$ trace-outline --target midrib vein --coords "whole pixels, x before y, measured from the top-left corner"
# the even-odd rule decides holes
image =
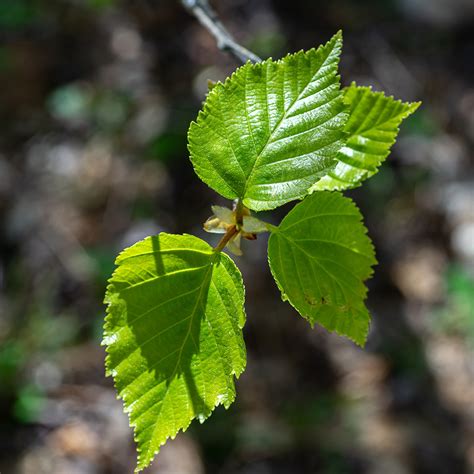
[[[333,47],[328,53],[319,67],[311,77],[302,90],[298,95],[291,103],[287,110],[284,111],[280,119],[274,127],[265,143],[258,154],[257,154],[254,162],[247,177],[242,198],[247,193],[248,186],[260,160],[264,153],[267,148],[272,141],[275,134],[283,122],[288,116],[291,112],[295,104],[299,101],[306,91],[308,87],[315,79],[321,69],[325,66],[327,61],[334,49]],[[286,79],[285,75],[286,69],[285,67],[283,70],[283,77],[282,81],[284,85]]]

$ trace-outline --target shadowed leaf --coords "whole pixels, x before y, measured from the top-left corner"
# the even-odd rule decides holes
[[[361,221],[362,217],[359,211],[352,201],[338,193],[321,192],[313,194],[294,207],[271,236],[269,240],[268,255],[272,273],[284,297],[312,324],[317,323],[329,330],[348,337],[360,345],[364,344],[367,336],[369,324],[369,315],[364,303],[367,291],[363,282],[372,274],[372,267],[376,262],[372,244]]]

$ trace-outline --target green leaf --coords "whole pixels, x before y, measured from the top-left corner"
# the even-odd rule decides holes
[[[353,84],[345,90],[345,101],[350,108],[349,117],[344,130],[350,135],[347,142],[339,151],[337,156],[338,162],[335,168],[312,186],[311,191],[322,190],[342,190],[356,187],[363,181],[377,173],[379,167],[389,154],[398,134],[401,122],[419,107],[420,102],[412,103],[404,103],[391,97],[387,97],[381,92],[374,92],[368,87],[360,87]]]
[[[364,303],[367,292],[364,282],[372,273],[372,266],[376,263],[373,247],[370,240],[367,236],[360,212],[352,201],[338,193],[321,192],[309,196],[294,207],[273,232],[269,240],[268,254],[271,271],[283,295],[311,324],[318,323],[327,329],[348,337],[360,345],[364,344],[368,333],[369,315]]]
[[[115,262],[118,266],[109,282],[105,299],[108,306],[104,332],[104,343],[107,347],[106,374],[113,376],[118,394],[123,400],[135,432],[138,454],[137,472],[145,468],[168,438],[174,438],[180,430],[185,430],[194,418],[204,421],[218,404],[222,404],[227,408],[235,398],[234,374],[237,378],[244,370],[246,359],[242,330],[245,320],[244,303],[244,289],[240,273],[230,258],[224,254],[214,252],[206,242],[189,235],[172,235],[163,233],[139,242],[121,253]]]
[[[224,84],[218,83],[209,93],[203,108],[196,121],[191,124],[188,135],[188,146],[195,171],[202,180],[217,192],[229,199],[241,198],[245,206],[255,211],[272,209],[292,200],[299,199],[306,195],[310,186],[335,166],[337,151],[342,147],[346,134],[342,131],[347,117],[337,70],[342,44],[342,36],[339,32],[325,46],[289,55],[278,61],[268,60],[258,64],[248,63],[237,70]]]

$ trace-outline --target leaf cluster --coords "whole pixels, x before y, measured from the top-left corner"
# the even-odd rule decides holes
[[[218,404],[229,406],[235,398],[234,380],[244,371],[246,359],[242,330],[245,321],[243,284],[241,274],[230,257],[220,251],[225,247],[240,255],[240,238],[254,239],[259,232],[270,232],[268,256],[271,272],[283,296],[311,325],[318,324],[363,346],[368,334],[370,317],[364,302],[367,294],[365,280],[370,277],[375,260],[374,250],[356,205],[340,192],[355,187],[375,174],[388,155],[398,133],[402,120],[415,111],[420,103],[405,103],[355,84],[341,90],[338,66],[342,45],[341,32],[319,48],[290,54],[278,61],[269,59],[257,64],[246,63],[224,82],[213,85],[195,122],[189,127],[188,142],[191,161],[198,176],[220,195],[236,201],[233,210],[214,206],[214,214],[204,225],[206,231],[224,234],[222,240],[214,249],[196,236],[162,234],[148,238],[123,251],[116,260],[117,267],[109,283],[105,300],[108,306],[104,334],[107,373],[113,376],[118,394],[123,400],[138,444],[138,472],[146,467],[167,439],[186,429],[194,418],[204,421]],[[251,216],[251,211],[267,211],[294,200],[300,200],[277,227]]]

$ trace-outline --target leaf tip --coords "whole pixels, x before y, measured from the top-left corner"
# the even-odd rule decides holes
[[[414,102],[408,103],[409,108],[408,109],[408,115],[412,114],[413,113],[422,105],[422,101],[418,101]]]
[[[342,50],[343,42],[343,34],[342,29],[339,29],[331,38],[325,46],[329,46],[330,45],[332,46],[340,52]]]

